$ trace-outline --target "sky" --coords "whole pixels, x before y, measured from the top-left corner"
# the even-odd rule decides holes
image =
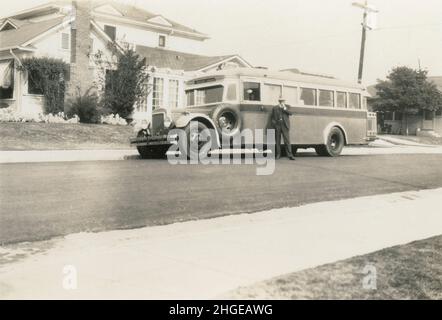
[[[297,68],[303,71],[333,75],[343,80],[357,81],[361,35],[362,10],[353,6],[351,2],[363,0],[119,0],[142,8],[203,32],[212,38],[204,44],[204,53],[210,55],[238,54],[255,66],[264,66],[273,69]],[[377,79],[383,79],[393,67],[401,65],[428,70],[431,76],[442,76],[442,0],[370,0],[369,3],[378,9],[378,29],[368,31],[367,37],[363,81],[367,85],[375,83]],[[47,2],[46,0],[22,0],[3,3],[0,15],[7,16],[17,11]]]

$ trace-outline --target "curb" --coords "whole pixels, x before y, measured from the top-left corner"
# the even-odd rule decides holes
[[[109,161],[136,160],[141,159],[136,149],[125,149],[123,150],[64,150],[30,151],[0,151],[0,164],[25,163],[63,162]],[[400,154],[442,154],[442,146],[430,146],[430,148],[424,145],[413,146],[399,145],[394,145],[390,146],[351,147],[345,147],[341,156],[358,155],[377,155]],[[299,150],[299,154],[315,154],[314,149]]]
[[[0,163],[28,163],[51,162],[65,162],[88,161],[116,161],[132,159],[138,159],[138,154],[137,150],[126,149],[128,150],[61,150],[39,151],[0,151]]]

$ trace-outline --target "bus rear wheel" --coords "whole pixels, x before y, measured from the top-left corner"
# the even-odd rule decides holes
[[[320,156],[336,157],[340,155],[343,149],[345,144],[345,140],[343,132],[339,129],[340,128],[335,127],[330,130],[330,131],[327,137],[327,141],[326,145],[322,145],[315,148],[317,154]]]

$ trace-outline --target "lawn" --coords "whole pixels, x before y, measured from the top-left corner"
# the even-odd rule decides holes
[[[90,124],[67,124],[45,123],[0,123],[0,150],[57,150],[80,149],[125,149],[130,148],[129,139],[133,134],[133,126],[127,126],[102,125]]]
[[[409,244],[386,249],[362,256],[355,257],[350,259],[282,276],[247,287],[243,287],[229,294],[228,298],[241,299],[442,299],[442,235],[430,239],[414,242]],[[367,265],[373,265],[376,269],[376,289],[361,285],[366,274],[362,273]]]

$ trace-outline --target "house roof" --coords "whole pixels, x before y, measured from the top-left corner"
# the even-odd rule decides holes
[[[148,64],[160,68],[169,68],[174,70],[195,71],[200,70],[211,65],[227,60],[227,59],[237,57],[237,55],[213,56],[207,56],[191,54],[168,50],[137,45],[136,48],[137,53],[146,58]]]
[[[122,14],[124,17],[132,19],[141,22],[148,22],[155,25],[162,26],[164,25],[147,20],[160,16],[157,14],[152,13],[144,9],[131,5],[120,3],[115,1],[103,0],[93,2],[93,7],[97,8],[106,4],[109,4]],[[187,32],[195,33],[205,37],[207,37],[206,35],[192,28],[188,27],[164,17],[165,16],[161,16],[164,19],[171,24],[171,28],[182,31]]]
[[[0,50],[10,48],[21,46],[30,40],[62,23],[65,17],[59,17],[52,19],[38,22],[20,21],[19,29],[12,29],[0,32]],[[14,19],[9,19],[14,23],[17,21]]]
[[[435,83],[439,90],[442,91],[442,76],[431,76],[433,77],[428,77],[428,81],[429,80]]]
[[[163,28],[166,26],[153,20],[149,21],[151,19],[160,16],[171,25],[166,27],[176,31],[191,33],[203,38],[208,38],[208,36],[192,28],[188,27],[157,14],[152,13],[144,9],[134,6],[110,0],[98,0],[92,2],[92,8],[95,9],[105,5],[109,5],[119,12],[123,18],[127,18],[136,22],[148,23]],[[36,13],[40,12],[43,13],[53,12],[50,10],[57,10],[63,7],[70,6],[73,1],[63,0],[59,0],[57,1],[52,1],[47,3],[18,13],[9,17],[9,19],[13,18],[14,20],[23,21],[22,19],[26,19],[30,18],[34,11]]]

